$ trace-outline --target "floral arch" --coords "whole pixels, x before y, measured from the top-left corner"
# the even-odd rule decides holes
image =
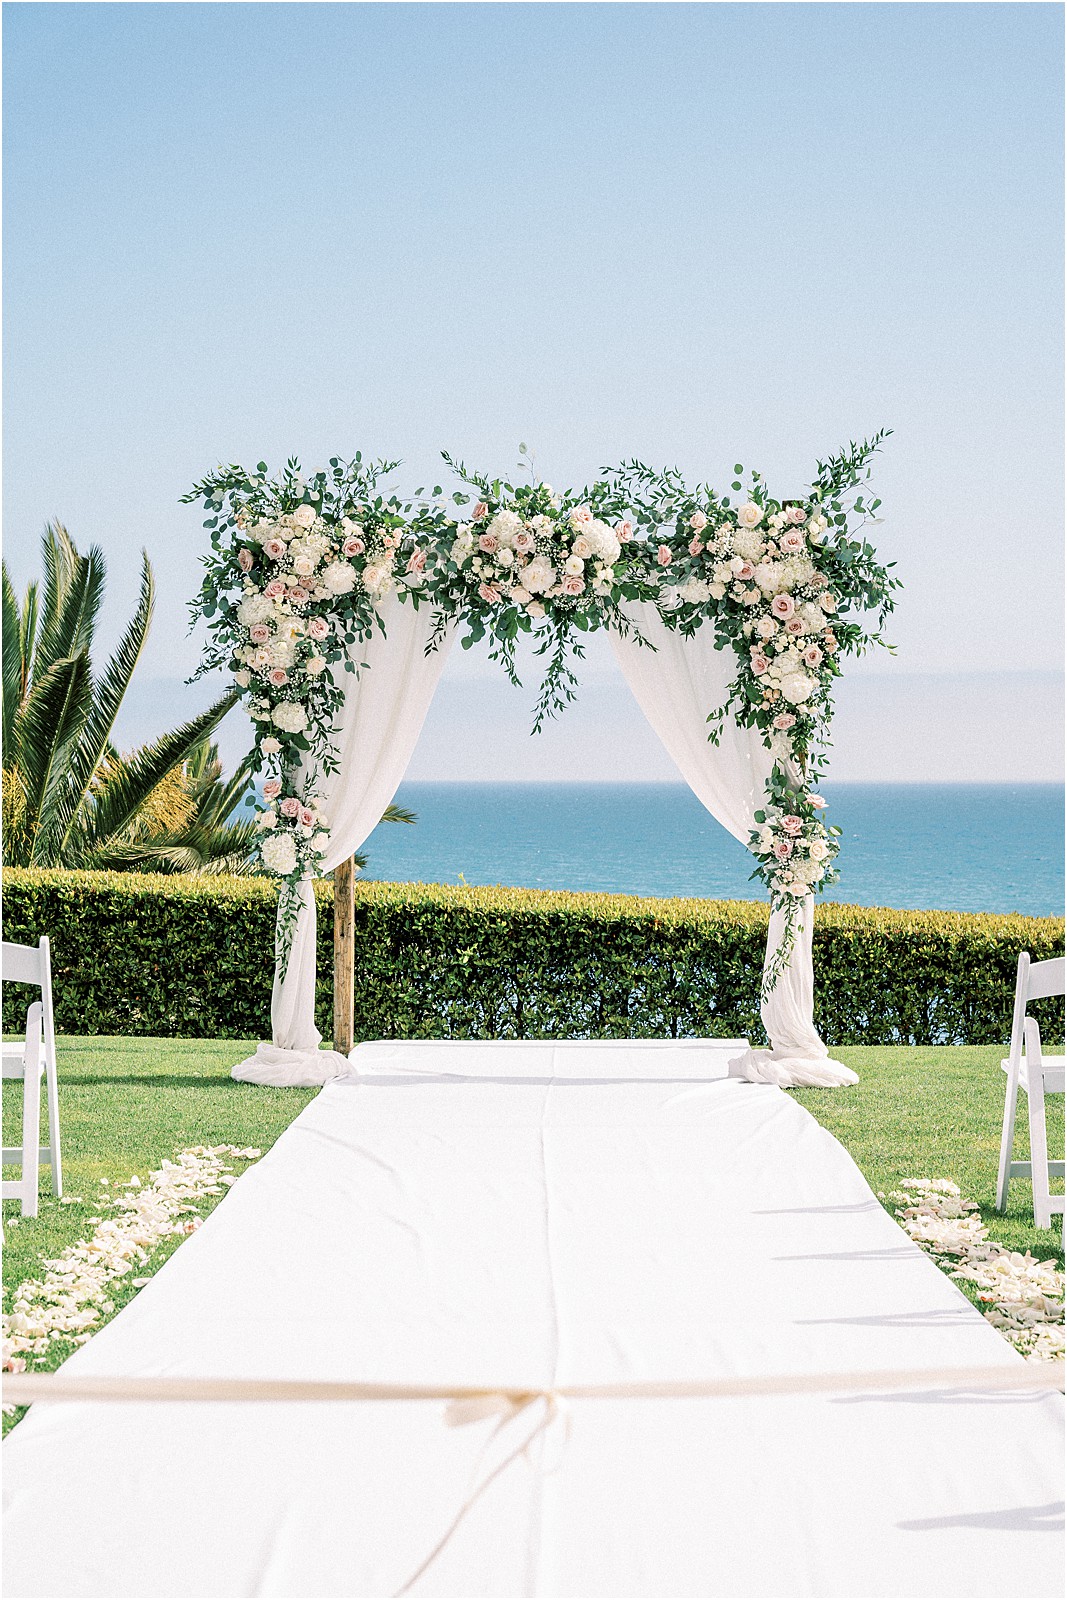
[[[488,639],[490,654],[516,683],[515,647],[520,634],[532,635],[544,666],[533,731],[576,696],[574,665],[586,633],[607,628],[623,675],[684,777],[711,813],[748,847],[772,904],[760,1002],[772,1049],[746,1052],[735,1068],[744,1077],[784,1084],[854,1082],[849,1070],[830,1060],[813,1023],[812,927],[814,894],[837,879],[838,830],[824,823],[816,782],[825,763],[836,681],[844,659],[879,643],[899,582],[864,536],[881,503],[869,491],[870,460],[887,435],[884,431],[820,462],[806,495],[776,500],[759,473],[736,468],[729,495],[631,460],[576,492],[486,478],[443,456],[463,486],[446,499],[440,486],[406,496],[380,488],[398,462],[331,459],[328,469],[305,476],[295,458],[273,477],[266,467],[220,466],[183,498],[205,503],[212,547],[193,613],[210,631],[200,671],[228,669],[257,730],[249,768],[262,776],[261,859],[280,884],[271,1042],[233,1072],[256,1082],[318,1083],[349,1069],[343,1053],[322,1050],[314,1023],[315,913],[310,878],[343,867],[367,836],[404,775],[451,643]]]

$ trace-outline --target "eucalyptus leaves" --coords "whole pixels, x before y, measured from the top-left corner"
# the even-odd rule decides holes
[[[286,962],[295,914],[295,885],[318,869],[330,824],[321,807],[321,776],[337,769],[332,734],[345,691],[338,669],[358,670],[358,643],[384,627],[379,607],[386,594],[435,608],[434,649],[452,622],[461,624],[465,648],[484,638],[514,682],[518,636],[532,635],[545,666],[534,731],[575,697],[573,667],[585,634],[607,626],[633,634],[625,602],[649,599],[669,626],[689,635],[708,621],[735,653],[738,668],[725,705],[708,708],[709,738],[717,740],[726,716],[759,731],[775,759],[765,809],[756,816],[751,842],[758,876],[786,914],[787,936],[764,980],[771,988],[788,960],[805,897],[835,877],[836,831],[824,828],[807,782],[823,763],[841,658],[879,642],[898,582],[862,534],[881,503],[862,489],[884,432],[821,463],[805,496],[776,500],[759,474],[735,469],[735,502],[704,484],[691,491],[676,471],[657,473],[636,461],[611,470],[579,493],[485,477],[444,456],[461,483],[448,509],[439,487],[404,498],[378,488],[399,463],[331,460],[329,469],[305,477],[295,459],[272,478],[266,468],[219,467],[183,498],[204,501],[213,546],[192,615],[205,620],[210,635],[200,671],[228,667],[259,730],[252,770],[269,770],[260,821],[264,865],[283,882],[278,957]]]

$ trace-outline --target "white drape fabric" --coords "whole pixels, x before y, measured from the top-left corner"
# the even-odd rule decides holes
[[[359,673],[339,672],[338,679],[346,693],[334,740],[339,770],[322,776],[317,785],[329,825],[329,843],[322,867],[328,872],[360,848],[391,801],[410,761],[454,636],[452,630],[438,648],[426,654],[433,624],[433,607],[401,603],[394,593],[380,607],[386,631],[353,646],[350,653]],[[238,1080],[277,1086],[322,1084],[351,1070],[346,1057],[332,1050],[320,1050],[321,1036],[314,1021],[317,935],[315,902],[311,880],[301,883],[298,921],[284,978],[275,977],[271,1011],[273,1042],[260,1044],[255,1055],[235,1066],[231,1075]]]
[[[756,810],[762,806],[773,761],[759,730],[740,727],[730,716],[724,720],[718,745],[709,741],[708,713],[724,704],[736,667],[730,647],[716,649],[715,629],[707,621],[690,639],[666,626],[653,603],[630,603],[626,613],[647,643],[611,632],[615,656],[635,699],[687,783],[711,815],[746,846]],[[736,1076],[783,1087],[810,1086],[833,1087],[858,1082],[855,1072],[831,1059],[814,1025],[812,937],[814,898],[803,901],[802,924],[787,967],[760,1012],[773,1048],[745,1051],[731,1066]],[[784,913],[773,912],[768,931],[766,966],[783,939]]]

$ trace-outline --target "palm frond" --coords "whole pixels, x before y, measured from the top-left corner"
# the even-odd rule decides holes
[[[20,608],[5,562],[2,566],[2,737],[5,763],[12,765],[17,764],[18,753],[13,744],[18,714],[23,692],[22,620]]]
[[[381,822],[393,822],[414,825],[417,821],[417,814],[406,808],[398,806],[394,803],[390,803],[386,808],[380,819]]]
[[[77,656],[54,663],[33,685],[19,718],[20,773],[26,798],[25,808],[17,836],[20,864],[49,864],[54,833],[54,816],[69,775],[71,757],[92,705],[92,684],[87,652],[80,652]]]
[[[213,731],[237,701],[237,691],[230,691],[203,713],[128,757],[119,773],[97,795],[82,838],[82,849],[95,854],[112,835],[121,833],[158,783],[176,766],[184,762],[194,747]]]
[[[31,669],[35,679],[56,662],[89,651],[103,592],[106,568],[102,552],[94,545],[85,556],[80,555],[63,525],[57,522],[47,525],[43,543],[46,576],[43,608]]]

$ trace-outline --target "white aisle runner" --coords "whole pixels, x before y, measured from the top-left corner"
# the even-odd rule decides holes
[[[782,1091],[722,1078],[736,1044],[374,1044],[354,1053],[360,1081],[330,1084],[133,1302],[67,1364],[71,1374],[287,1376],[514,1386],[1017,1363],[1019,1359],[885,1214],[843,1148]],[[954,1391],[825,1398],[585,1400],[494,1481],[411,1592],[423,1596],[837,1597],[1044,1596],[1059,1593],[1059,1397]],[[454,1519],[475,1474],[502,1460],[530,1426],[520,1417],[483,1453],[495,1420],[447,1428],[441,1403],[38,1405],[4,1445],[6,1596],[388,1596],[398,1591]]]

